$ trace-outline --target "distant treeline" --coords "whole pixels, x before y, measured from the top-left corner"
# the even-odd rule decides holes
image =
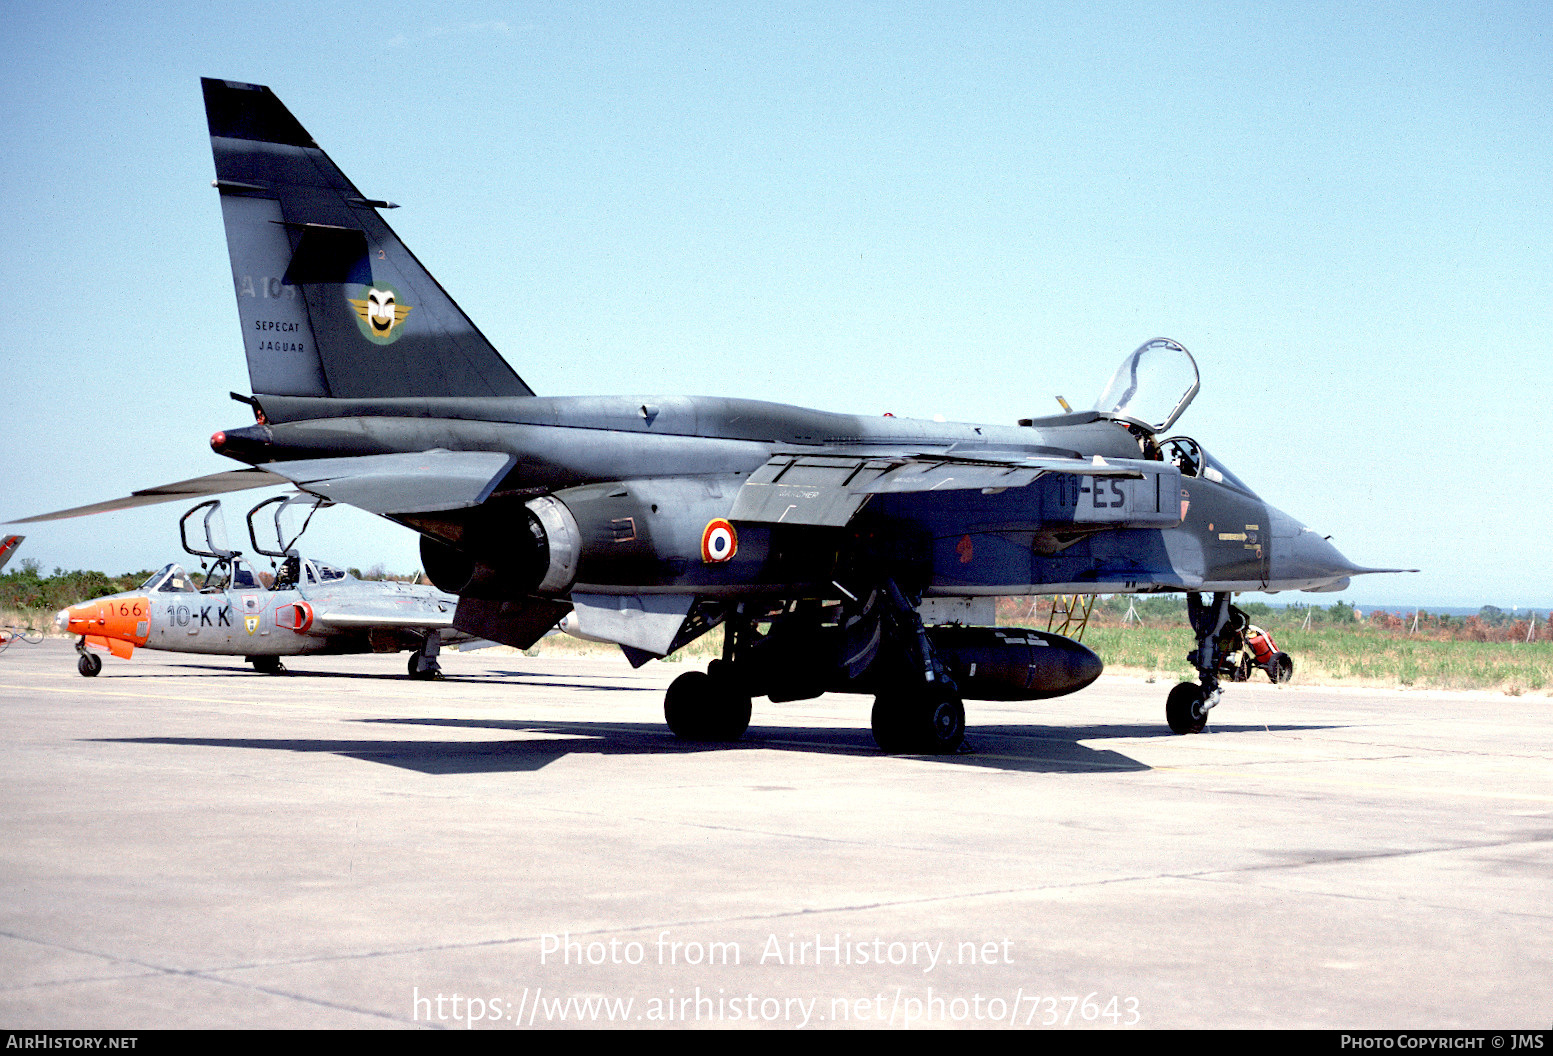
[[[1297,603],[1285,606],[1274,606],[1241,596],[1234,603],[1248,615],[1250,621],[1274,633],[1281,631],[1353,628],[1399,637],[1414,637],[1442,641],[1516,642],[1553,640],[1553,632],[1549,630],[1547,612],[1508,613],[1493,605],[1483,606],[1476,615],[1432,614],[1423,610],[1405,616],[1383,610],[1366,613],[1343,600],[1326,606]],[[1184,594],[1110,595],[1096,598],[1089,620],[1093,626],[1116,627],[1134,623],[1147,627],[1187,627],[1187,608]],[[1054,603],[1052,597],[1006,597],[998,600],[998,623],[1045,628]]]
[[[54,569],[51,575],[43,575],[37,561],[25,558],[18,568],[0,572],[0,612],[14,613],[35,627],[45,627],[55,612],[72,605],[106,595],[135,590],[152,577],[154,570],[145,570],[113,576],[97,571]],[[386,573],[379,564],[365,571],[353,568],[349,572],[360,579],[412,582],[419,578],[419,573],[404,575]],[[267,572],[255,569],[261,577],[267,577]]]
[[[152,576],[152,569],[115,576],[96,571],[67,571],[57,568],[48,576],[41,575],[37,561],[23,560],[20,568],[0,573],[0,610],[14,610],[52,613],[85,600],[135,589]]]

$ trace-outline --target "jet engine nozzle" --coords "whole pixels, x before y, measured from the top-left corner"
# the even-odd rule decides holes
[[[526,502],[521,525],[516,532],[496,529],[489,522],[469,531],[458,548],[424,535],[421,540],[421,554],[424,571],[435,586],[446,592],[480,599],[499,600],[537,593],[562,594],[574,581],[582,543],[575,519],[564,503],[548,495]]]

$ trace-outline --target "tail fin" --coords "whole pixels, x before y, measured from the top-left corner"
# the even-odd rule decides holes
[[[392,205],[364,198],[267,87],[206,78],[202,83],[251,383],[255,394],[357,398],[413,396],[533,396],[532,392],[376,212]]]

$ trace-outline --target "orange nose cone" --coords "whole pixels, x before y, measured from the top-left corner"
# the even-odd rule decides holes
[[[144,597],[101,599],[74,606],[61,613],[69,633],[120,640],[137,646],[145,643],[149,636],[150,610],[148,599]]]
[[[219,452],[226,445],[226,435],[224,431],[218,431],[211,436],[210,440],[210,444],[213,449]]]
[[[60,615],[65,620],[65,629],[72,634],[100,634],[102,621],[99,616],[100,602],[86,602],[66,609]]]

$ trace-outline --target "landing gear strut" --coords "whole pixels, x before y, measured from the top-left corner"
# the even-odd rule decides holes
[[[1219,683],[1218,673],[1224,649],[1220,639],[1234,636],[1231,596],[1229,592],[1217,592],[1210,604],[1205,604],[1201,593],[1187,593],[1188,614],[1198,645],[1188,658],[1199,674],[1200,683],[1179,683],[1167,697],[1167,722],[1172,732],[1179,734],[1198,734],[1205,728],[1209,711],[1219,703],[1222,693]]]
[[[949,754],[961,749],[965,733],[965,713],[957,686],[938,659],[917,611],[893,581],[887,581],[880,601],[882,617],[886,622],[895,648],[904,654],[900,677],[877,694],[871,715],[874,740],[887,753]]]

